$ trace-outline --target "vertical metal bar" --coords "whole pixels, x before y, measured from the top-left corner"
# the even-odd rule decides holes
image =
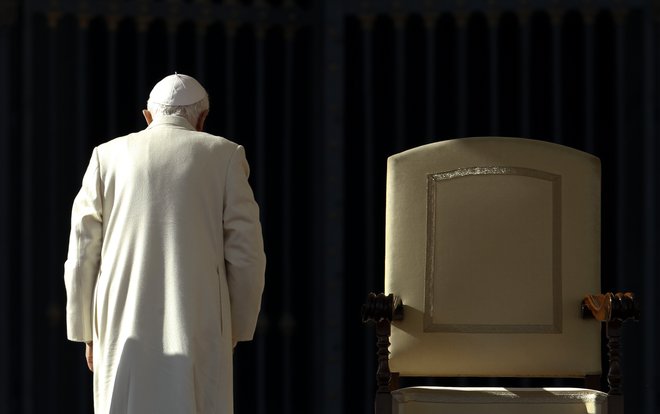
[[[490,32],[489,41],[490,79],[490,135],[498,135],[499,127],[499,83],[498,85],[499,72],[498,33],[499,13],[495,10],[490,10],[488,16],[488,20]]]
[[[180,12],[179,7],[182,2],[169,0],[169,15],[167,19],[168,53],[168,74],[171,74],[177,71],[177,32],[179,24],[179,16]]]
[[[195,77],[205,84],[206,84],[206,77],[205,64],[206,62],[204,49],[205,43],[205,37],[208,26],[207,20],[201,20],[197,22],[195,32],[196,37],[195,48],[195,70],[196,72],[194,76]]]
[[[11,197],[10,178],[10,144],[11,124],[10,115],[14,96],[11,92],[10,84],[13,43],[13,31],[16,24],[16,16],[8,17],[8,21],[0,22],[0,90],[5,91],[0,96],[0,197],[3,201],[0,205],[0,226],[3,230],[0,234],[0,291],[0,332],[11,333],[11,319],[12,313],[9,304],[10,294],[10,268],[9,263],[11,259],[9,252],[10,228],[10,214],[8,201]],[[0,412],[10,413],[10,357],[10,340],[11,335],[3,334],[0,339]]]
[[[293,253],[292,248],[292,230],[294,223],[292,216],[294,193],[292,187],[292,167],[294,163],[292,138],[293,134],[293,102],[292,91],[294,86],[293,81],[293,44],[295,29],[294,25],[286,25],[284,31],[284,39],[285,43],[284,54],[284,103],[283,136],[282,193],[282,276],[282,309],[280,321],[280,327],[282,331],[282,361],[285,373],[282,383],[283,406],[282,411],[286,413],[294,412],[292,401],[292,390],[291,371],[285,368],[292,367],[291,348],[294,319],[291,313],[292,294],[293,290],[292,276],[294,271],[292,264]]]
[[[267,200],[266,193],[266,173],[265,168],[267,147],[266,149],[264,121],[265,123],[265,40],[266,28],[265,23],[259,22],[256,27],[255,46],[256,50],[255,75],[256,95],[255,112],[256,158],[257,165],[262,166],[256,172],[256,197],[262,209],[266,210],[265,204]]]
[[[656,141],[657,137],[656,122],[658,114],[656,48],[658,44],[658,3],[654,0],[644,18],[644,53],[645,57],[644,70],[644,148],[643,154],[644,170],[644,203],[643,210],[644,224],[643,287],[645,306],[649,311],[645,313],[642,321],[644,332],[643,361],[645,362],[644,379],[645,388],[644,397],[644,405],[646,413],[654,413],[658,406],[657,383],[657,318],[657,311],[656,286],[658,251],[656,231],[657,227],[657,196],[658,191],[656,159],[657,155]]]
[[[623,10],[614,11],[615,23],[615,55],[616,63],[615,84],[616,126],[617,166],[616,184],[618,192],[616,199],[616,233],[617,257],[616,285],[623,289],[628,266],[627,267],[625,251],[628,242],[627,231],[627,198],[627,151],[627,147],[625,127],[625,82],[624,41],[625,18]]]
[[[168,62],[167,75],[172,74],[178,70],[177,65],[177,39],[178,19],[175,17],[169,17],[167,24],[167,35],[168,57]]]
[[[584,70],[585,100],[585,139],[584,148],[586,152],[593,153],[595,149],[594,132],[594,66],[594,28],[595,12],[590,6],[584,9],[585,51],[585,66]]]
[[[225,108],[226,114],[227,136],[233,137],[235,132],[235,106],[234,69],[236,32],[238,24],[235,20],[228,20],[225,25],[226,35],[226,77],[225,81],[226,87]]]
[[[457,40],[458,44],[457,51],[457,81],[458,85],[457,92],[458,113],[457,132],[458,137],[464,137],[467,130],[467,75],[466,71],[467,63],[466,61],[467,55],[466,47],[467,25],[468,14],[463,10],[458,10],[455,16],[457,20]]]
[[[530,56],[530,22],[529,9],[525,7],[520,10],[519,14],[521,27],[520,50],[520,69],[521,73],[520,80],[520,132],[522,137],[529,137],[530,133]]]
[[[106,89],[107,97],[108,125],[107,123],[108,132],[107,136],[112,137],[116,136],[117,108],[117,90],[116,67],[117,69],[116,58],[117,29],[118,23],[118,16],[110,14],[106,19],[108,31],[107,32],[107,50],[108,62],[107,71],[108,81]]]
[[[374,204],[373,178],[374,164],[374,156],[373,152],[374,144],[374,129],[373,84],[373,33],[375,16],[370,14],[361,17],[363,52],[364,57],[362,79],[364,102],[364,148],[365,152],[364,157],[364,189],[365,193],[364,200],[364,209],[365,217],[369,218],[373,212]],[[365,269],[368,286],[373,286],[375,279],[373,261],[369,259],[374,257],[374,247],[372,242],[374,234],[374,225],[373,220],[365,219],[365,237],[367,242],[365,246],[365,255],[367,258],[365,265]]]
[[[433,13],[428,13],[424,16],[426,35],[426,54],[427,58],[426,79],[426,133],[427,135],[426,142],[432,142],[437,140],[435,125],[435,106],[436,100],[435,91],[436,85],[435,81],[436,67],[436,57],[435,26],[437,18],[437,14]]]
[[[24,45],[22,49],[23,89],[21,157],[21,231],[21,271],[22,275],[20,284],[21,310],[21,344],[20,397],[22,414],[30,414],[34,413],[34,396],[32,392],[34,380],[34,348],[35,344],[33,332],[34,295],[33,245],[33,192],[29,190],[33,187],[33,157],[35,153],[33,131],[34,120],[33,95],[33,30],[32,23],[33,15],[31,0],[25,0],[23,8],[23,35]]]
[[[402,12],[398,12],[393,15],[395,34],[395,87],[396,91],[395,106],[396,127],[395,136],[395,144],[397,152],[403,151],[406,147],[405,138],[405,128],[406,118],[404,109],[406,96],[405,79],[405,16]],[[372,261],[374,256],[369,256],[367,260]],[[374,239],[369,239],[369,244],[373,244]],[[365,216],[370,218],[370,215]]]
[[[46,201],[47,211],[57,211],[57,157],[58,121],[57,87],[58,72],[57,68],[58,46],[58,35],[59,13],[51,12],[48,16],[48,72],[48,85],[47,89],[48,115],[46,119],[48,135],[46,139],[47,158],[46,165],[47,176],[51,178],[46,193]],[[41,311],[45,310],[56,302],[60,292],[61,285],[52,279],[47,282],[47,296],[41,298]],[[47,358],[46,377],[46,384],[56,384],[58,377],[57,362],[58,358]],[[50,218],[46,223],[46,238],[48,247],[57,245],[55,218]],[[46,407],[52,407],[56,406],[57,397],[56,388],[52,386],[48,386],[44,396],[45,402],[39,401]],[[57,343],[60,339],[60,335],[53,335],[53,330],[51,326],[47,326],[46,337],[46,342],[47,349],[57,349]],[[57,260],[56,249],[50,248],[45,256],[47,264],[54,267]]]
[[[76,161],[76,166],[80,167],[76,171],[80,173],[78,176],[82,178],[82,172],[86,164],[87,158],[90,155],[86,153],[86,146],[88,131],[89,105],[87,105],[88,74],[87,67],[88,53],[89,41],[88,43],[89,23],[89,18],[86,14],[79,17],[78,43],[77,64],[78,70],[76,79],[77,81],[77,87],[78,115],[77,124]]]
[[[256,123],[255,127],[256,143],[256,163],[259,167],[255,173],[256,181],[255,196],[262,210],[267,212],[267,198],[266,193],[267,189],[265,169],[266,163],[266,153],[267,151],[265,143],[264,126],[265,119],[264,110],[264,73],[264,46],[265,28],[259,24],[256,29],[256,77],[255,81],[256,85],[256,92],[255,117]],[[266,377],[267,377],[265,350],[265,343],[266,339],[265,335],[257,335],[255,339],[256,345],[257,393],[257,413],[261,414],[265,414],[267,409]],[[268,223],[264,215],[261,220],[265,231],[268,232]]]
[[[552,103],[553,111],[553,129],[554,141],[558,143],[563,143],[562,128],[562,82],[561,69],[562,65],[561,58],[561,27],[562,11],[554,6],[550,11],[552,36],[553,38],[553,48],[552,52],[553,56],[553,99]]]
[[[147,45],[147,32],[149,23],[149,19],[145,14],[137,17],[137,55],[136,59],[137,67],[137,82],[138,100],[141,105],[138,108],[146,109],[150,91],[149,87],[146,83],[146,67]]]
[[[137,27],[136,34],[137,39],[136,52],[137,53],[136,60],[137,82],[136,81],[138,105],[137,108],[146,109],[151,85],[147,85],[147,66],[146,62],[147,52],[147,34],[149,25],[151,21],[150,8],[149,10],[150,0],[139,0],[136,15],[136,23]],[[141,125],[146,126],[146,122],[144,122],[141,111],[136,113],[136,125]]]
[[[332,414],[345,411],[343,390],[344,334],[341,322],[344,318],[344,255],[343,251],[344,233],[344,145],[343,141],[344,131],[344,71],[343,66],[344,2],[328,2],[319,3],[318,29],[319,75],[321,89],[317,103],[319,117],[317,125],[320,142],[314,149],[316,158],[320,163],[319,185],[315,187],[314,200],[314,210],[320,212],[319,220],[322,242],[315,246],[316,261],[319,265],[320,283],[315,286],[315,295],[320,304],[319,315],[316,319],[323,328],[317,331],[315,349],[316,355],[322,356],[319,369],[319,382],[314,412],[322,414]]]
[[[255,171],[256,182],[255,195],[261,209],[264,211],[268,210],[267,203],[268,199],[266,194],[267,190],[266,175],[266,155],[267,151],[265,139],[265,67],[265,50],[264,46],[266,27],[264,22],[258,22],[256,29],[255,44],[256,52],[256,77],[255,81],[256,87],[256,92],[255,117],[256,123],[255,127],[256,141],[256,164],[260,167]],[[257,412],[260,414],[265,414],[267,409],[266,365],[265,348],[265,343],[266,339],[264,335],[259,335],[255,338],[257,351]],[[262,217],[262,224],[266,233],[268,230],[268,224],[266,217]]]
[[[82,180],[83,172],[90,155],[87,151],[87,146],[89,130],[89,126],[88,122],[90,114],[89,110],[88,81],[88,52],[89,42],[88,40],[90,19],[88,15],[82,15],[79,19],[79,23],[78,40],[79,44],[77,58],[78,68],[79,68],[77,80],[78,86],[78,111],[77,132],[76,153],[77,179]],[[91,390],[89,386],[87,366],[82,361],[79,365],[75,367],[78,381],[76,385],[80,391],[80,395],[91,395]],[[89,411],[88,402],[87,398],[78,398],[77,403],[78,412],[83,413]],[[80,353],[82,354],[84,348],[80,347]]]
[[[212,18],[213,14],[210,0],[197,0],[200,10],[197,19],[197,32],[196,55],[196,65],[197,75],[205,84],[209,81],[206,78],[206,56],[205,49],[206,41],[205,43],[208,28]]]
[[[363,207],[365,243],[364,247],[365,265],[365,286],[371,290],[375,284],[375,273],[373,261],[375,247],[373,242],[375,233],[374,221],[371,217],[374,210],[374,157],[373,153],[374,143],[374,129],[373,86],[373,33],[375,16],[371,14],[365,14],[360,17],[361,21],[363,57],[362,90],[364,106],[364,153],[363,186],[364,190]],[[363,334],[364,340],[364,359],[371,368],[365,371],[364,383],[369,392],[375,390],[374,379],[375,374],[374,363],[375,352],[373,331],[365,329]],[[371,399],[366,398],[364,412],[368,412],[371,406]]]

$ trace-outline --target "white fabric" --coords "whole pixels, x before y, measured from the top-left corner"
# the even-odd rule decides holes
[[[73,341],[94,341],[94,396],[96,413],[233,413],[232,388],[232,342],[253,339],[264,282],[265,261],[258,208],[248,181],[249,168],[242,147],[226,139],[198,132],[183,118],[167,116],[153,122],[146,130],[112,140],[94,149],[81,189],[73,204],[71,237],[65,269],[68,338]]]
[[[386,212],[385,293],[399,295],[404,305],[404,318],[392,325],[390,369],[405,376],[579,377],[601,373],[601,323],[580,318],[580,303],[585,294],[600,292],[600,160],[592,155],[561,145],[528,139],[497,137],[479,137],[442,141],[415,148],[392,156],[388,159]]]
[[[499,413],[512,414],[607,414],[607,394],[599,391],[575,388],[522,388],[468,387],[457,388],[447,387],[412,387],[393,391],[393,414],[495,414]]]
[[[175,106],[184,106],[196,103],[203,99],[207,94],[205,90],[197,80],[187,75],[175,73],[166,77],[157,83],[152,90],[149,97],[149,102],[162,105]]]

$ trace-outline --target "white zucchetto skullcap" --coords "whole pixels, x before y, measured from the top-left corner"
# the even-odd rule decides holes
[[[191,77],[183,74],[179,74],[175,72],[175,74],[167,76],[156,84],[149,95],[149,102],[156,104],[171,106],[185,106],[197,103],[208,95],[205,90],[198,81]]]

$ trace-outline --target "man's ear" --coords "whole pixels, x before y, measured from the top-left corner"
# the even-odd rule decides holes
[[[208,114],[208,109],[204,111],[200,114],[200,115],[197,122],[196,129],[198,131],[203,131],[205,120]]]
[[[142,112],[147,124],[148,125],[152,124],[153,118],[149,110],[144,109]]]

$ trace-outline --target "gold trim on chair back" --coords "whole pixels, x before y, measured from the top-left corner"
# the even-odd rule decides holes
[[[411,376],[537,376],[574,377],[600,373],[600,326],[580,318],[580,304],[585,294],[600,291],[600,161],[594,156],[557,144],[518,138],[485,137],[450,140],[426,145],[389,157],[387,181],[385,290],[402,298],[405,308],[405,318],[392,324],[390,369]]]

